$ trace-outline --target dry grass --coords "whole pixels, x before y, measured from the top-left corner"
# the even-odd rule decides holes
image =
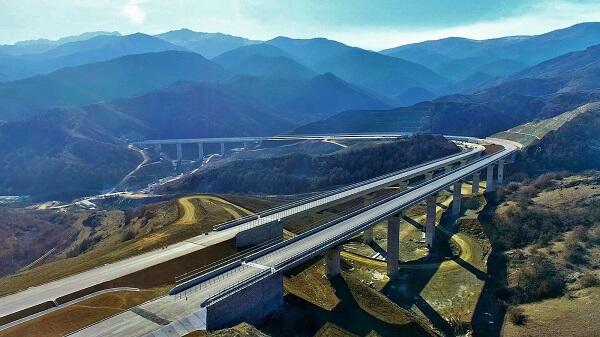
[[[359,337],[356,335],[351,333],[336,325],[332,323],[328,322],[321,327],[314,336],[315,337]]]
[[[505,321],[502,332],[504,337],[535,337],[558,336],[583,337],[590,337],[599,336],[600,328],[600,310],[598,310],[598,303],[600,303],[600,286],[579,291],[575,294],[577,298],[567,298],[567,297],[552,299],[530,304],[520,305],[517,307],[522,308],[527,318],[527,323],[521,326],[513,324],[509,319]]]
[[[414,321],[414,317],[409,313],[391,301],[380,292],[367,286],[358,279],[342,272],[342,275],[350,290],[354,299],[362,310],[381,321],[389,324],[402,325],[408,324]]]
[[[30,321],[5,331],[6,334],[0,333],[0,337],[5,336],[36,336],[32,331],[44,331],[44,336],[60,336],[84,327],[102,319],[118,313],[136,305],[165,294],[173,286],[175,277],[189,271],[219,260],[236,252],[234,241],[230,240],[178,258],[94,287],[88,291],[82,291],[81,295],[103,288],[122,287],[134,287],[143,289],[139,292],[120,292],[103,294]]]
[[[146,235],[124,242],[117,240],[106,240],[90,251],[79,256],[60,260],[48,263],[30,270],[0,279],[0,297],[29,287],[46,283],[70,275],[91,269],[97,266],[117,261],[172,244],[176,243],[210,230],[216,224],[224,222],[232,218],[231,209],[235,207],[227,202],[219,203],[212,201],[202,202],[193,210],[195,222],[191,223],[180,223],[176,221],[171,224],[166,224],[161,228]],[[119,231],[115,229],[114,235],[120,236]]]
[[[328,279],[324,277],[325,270],[323,263],[317,263],[304,270],[298,274],[293,276],[284,278],[284,289],[288,292],[306,301],[326,310],[332,310],[340,302],[339,298],[335,295],[335,291]]]
[[[185,335],[184,337],[267,337],[253,326],[246,323],[242,323],[233,327],[225,329],[215,331],[211,332],[201,331],[196,331]]]

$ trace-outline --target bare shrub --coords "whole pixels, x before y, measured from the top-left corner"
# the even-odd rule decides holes
[[[514,324],[519,326],[524,325],[527,321],[527,317],[522,308],[512,306],[507,310],[507,314],[510,321]]]
[[[586,288],[593,287],[599,285],[600,285],[600,281],[596,275],[594,273],[590,272],[585,272],[581,277],[579,281],[582,288]]]
[[[545,257],[540,255],[532,255],[513,275],[512,295],[510,301],[513,303],[526,303],[541,300],[547,298],[555,297],[563,294],[565,290],[565,281],[562,273],[556,267],[552,261]]]
[[[128,241],[134,238],[135,238],[135,233],[130,229],[122,233],[121,237],[121,241],[123,242]]]

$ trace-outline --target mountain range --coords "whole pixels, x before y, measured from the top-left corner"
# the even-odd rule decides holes
[[[547,118],[575,108],[585,103],[600,100],[600,79],[598,67],[600,63],[600,45],[590,47],[582,51],[569,53],[541,63],[496,83],[495,85],[467,94],[443,96],[432,101],[419,103],[410,107],[405,107],[384,111],[349,111],[340,113],[324,120],[309,124],[295,130],[296,133],[359,132],[411,130],[415,128],[436,133],[484,136],[503,130],[536,118]]]
[[[514,36],[483,40],[476,40],[452,37],[439,40],[429,41],[406,45],[384,50],[380,53],[423,64],[442,75],[454,81],[463,81],[470,78],[479,77],[481,84],[498,77],[512,74],[533,65],[569,52],[580,50],[592,45],[600,44],[600,23],[594,22],[580,24],[539,35],[529,36]]]
[[[50,50],[40,53],[11,56],[0,56],[0,81],[16,80],[40,74],[46,74],[61,68],[86,64],[108,60],[123,56],[129,55],[172,50],[181,50],[185,49],[158,38],[144,34],[137,33],[123,36],[117,35],[100,35],[84,40],[78,40],[62,44]]]
[[[153,36],[143,34],[121,35],[100,32],[54,41],[36,41],[0,47],[0,76],[34,76],[0,83],[0,145],[3,162],[0,166],[0,194],[62,195],[66,197],[95,193],[111,187],[141,161],[139,154],[128,148],[128,141],[140,139],[267,135],[290,132],[309,133],[391,131],[428,131],[437,133],[485,136],[537,118],[546,118],[600,99],[599,70],[600,46],[596,45],[598,23],[589,23],[537,36],[475,41],[455,38],[426,42],[377,53],[323,38],[299,39],[280,37],[262,42],[220,34],[179,30]],[[52,182],[42,181],[50,175],[57,178]]]
[[[186,49],[200,54],[207,58],[213,58],[225,52],[244,46],[250,45],[261,42],[240,37],[219,33],[211,33],[197,32],[187,29],[180,29],[156,35],[156,37]]]
[[[47,75],[39,75],[31,78],[10,82],[0,83],[0,120],[10,121],[25,118],[42,113],[51,108],[63,106],[73,106],[92,103],[113,98],[130,96],[137,93],[166,86],[180,80],[201,81],[213,81],[222,80],[227,77],[227,72],[220,66],[206,59],[199,54],[177,51],[164,52],[129,55],[107,61],[60,69]]]

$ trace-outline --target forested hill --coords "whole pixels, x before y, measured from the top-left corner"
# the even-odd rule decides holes
[[[407,139],[366,145],[356,145],[347,149],[323,156],[312,156],[304,154],[295,154],[274,158],[251,160],[241,160],[229,163],[218,168],[201,171],[163,186],[161,192],[170,193],[193,192],[279,194],[307,193],[353,183],[398,170],[458,152],[458,147],[441,136],[425,135],[418,135]]]

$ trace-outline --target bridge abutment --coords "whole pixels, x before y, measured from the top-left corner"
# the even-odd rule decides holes
[[[237,233],[235,239],[237,248],[242,248],[263,243],[271,240],[283,238],[283,223],[280,221],[272,221],[272,222],[261,225],[244,230]]]
[[[232,326],[241,322],[247,322],[251,324],[258,322],[266,316],[279,308],[283,305],[283,278],[281,273],[275,273],[267,278],[245,288],[241,290],[233,296],[229,296],[206,307],[206,326],[207,330],[211,330],[220,329]]]

